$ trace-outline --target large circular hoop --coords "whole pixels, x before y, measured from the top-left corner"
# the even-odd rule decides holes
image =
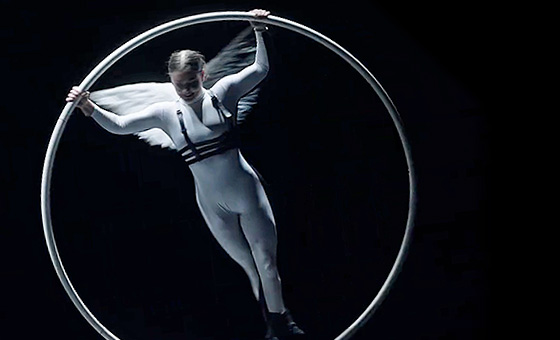
[[[395,262],[386,280],[373,300],[358,318],[343,332],[334,339],[337,340],[349,339],[358,329],[366,323],[387,295],[403,265],[411,239],[416,209],[416,182],[410,148],[406,137],[401,119],[395,106],[385,91],[375,78],[360,61],[336,43],[325,36],[307,27],[292,21],[274,16],[258,19],[246,12],[235,12],[216,12],[190,16],[172,21],[158,26],[139,35],[118,48],[97,65],[87,76],[78,87],[82,90],[88,90],[102,74],[118,60],[139,46],[161,35],[180,28],[197,24],[221,21],[255,21],[278,26],[299,33],[320,43],[349,63],[371,86],[383,102],[392,118],[399,135],[405,154],[408,167],[409,179],[409,207],[406,227],[402,243]],[[107,340],[120,340],[102,325],[87,308],[73,287],[71,282],[66,273],[59,255],[54,237],[51,218],[50,199],[50,186],[55,155],[62,134],[68,118],[76,106],[75,102],[66,104],[57,122],[49,143],[43,167],[41,193],[41,207],[44,232],[49,253],[59,278],[67,293],[84,318]]]

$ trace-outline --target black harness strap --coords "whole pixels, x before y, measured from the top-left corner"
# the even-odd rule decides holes
[[[186,141],[187,145],[187,146],[179,151],[182,155],[184,149],[187,148],[191,150],[197,160],[200,159],[200,155],[197,150],[193,143],[188,136],[185,125],[183,121],[183,116],[182,112],[179,108],[177,111],[178,118],[181,126],[181,131]]]
[[[211,96],[212,102],[214,107],[222,116],[228,123],[229,124],[231,124],[232,120],[231,121],[232,115],[226,108],[225,110],[225,108],[221,102],[213,92],[209,91],[209,93]]]
[[[195,143],[189,139],[183,119],[183,115],[180,109],[177,110],[177,114],[181,128],[181,131],[186,141],[187,145],[178,151],[187,163],[187,164],[191,164],[233,148],[237,147],[238,141],[236,127],[233,116],[223,105],[214,93],[210,91],[208,91],[211,97],[213,106],[228,125],[228,130],[219,136],[208,140]],[[190,151],[192,152],[183,155],[183,153]]]
[[[178,152],[182,154],[183,153],[189,149],[190,151],[192,145],[200,152],[212,147],[211,143],[212,144],[214,144],[219,143],[227,139],[227,132],[225,133],[212,139],[205,141],[194,143],[189,144],[188,141],[186,146],[180,150]]]
[[[222,103],[212,91],[208,90],[211,97],[213,106],[222,117],[228,125],[228,130],[221,135],[217,137],[204,141],[193,143],[188,136],[185,125],[183,121],[182,113],[180,109],[177,110],[177,113],[181,127],[181,130],[186,141],[187,145],[179,151],[179,153],[188,166],[189,165],[209,157],[216,155],[233,148],[238,147],[239,143],[239,132],[235,117],[226,109]],[[267,183],[259,172],[251,165],[251,167],[257,175],[263,185],[269,186]],[[183,153],[190,151],[192,152],[183,155]]]

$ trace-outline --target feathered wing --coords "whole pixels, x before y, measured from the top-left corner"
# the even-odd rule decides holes
[[[139,111],[155,103],[166,101],[174,101],[179,98],[173,86],[170,82],[159,83],[155,82],[130,84],[91,92],[90,98],[101,107],[119,115],[124,115]],[[256,50],[256,43],[252,28],[250,27],[241,32],[212,59],[206,64],[206,72],[208,76],[203,85],[206,88],[211,88],[217,81],[223,77],[240,71],[254,62]],[[134,134],[153,146],[159,146],[163,148],[177,149],[172,140],[162,129],[154,128]],[[238,100],[237,123],[242,123],[255,104],[258,96],[259,88],[257,87]]]
[[[254,33],[252,27],[249,27],[242,31],[212,59],[206,64],[206,73],[208,76],[204,83],[204,88],[211,88],[217,81],[225,76],[236,73],[254,63],[256,51],[256,42]],[[259,87],[257,87],[239,99],[237,110],[237,124],[243,123],[255,104],[258,97]]]
[[[166,101],[174,101],[179,98],[171,83],[158,83],[153,82],[149,83],[144,83],[130,84],[92,92],[90,98],[98,105],[106,109],[119,115],[124,115],[137,112],[155,103]],[[153,128],[141,132],[135,133],[139,138],[153,146],[159,146],[162,148],[177,149],[171,138],[162,130],[158,128]]]

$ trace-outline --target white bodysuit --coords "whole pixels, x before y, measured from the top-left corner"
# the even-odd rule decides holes
[[[224,233],[224,228],[242,228],[249,244],[254,242],[269,243],[265,248],[272,247],[275,254],[276,240],[276,232],[274,219],[270,205],[258,176],[236,147],[189,165],[195,181],[197,203],[207,223],[219,242],[232,257],[239,262],[244,260],[236,258],[236,254],[228,249],[227,241],[220,233]],[[214,107],[207,89],[202,89],[204,94],[202,100],[189,105],[182,98],[175,102],[163,102],[154,104],[139,112],[122,116],[117,115],[101,108],[96,105],[92,118],[109,132],[117,134],[130,134],[153,128],[160,128],[171,138],[179,151],[188,144],[182,134],[177,112],[178,107],[182,112],[183,121],[189,138],[195,143],[215,138],[228,130],[228,125]],[[223,77],[210,89],[230,113],[237,113],[237,103],[242,96],[250,91],[264,79],[268,71],[268,59],[262,33],[256,32],[257,49],[254,63],[236,74]],[[239,237],[232,234],[226,237]]]

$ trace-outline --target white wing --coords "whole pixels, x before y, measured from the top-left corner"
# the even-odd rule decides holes
[[[144,83],[130,84],[92,92],[90,98],[98,105],[106,109],[119,115],[124,115],[139,111],[155,103],[167,101],[174,101],[179,98],[172,84],[168,82],[166,83]],[[170,137],[162,130],[158,128],[154,128],[134,134],[139,138],[153,146],[159,146],[163,148],[177,149]]]
[[[171,82],[160,83],[152,82],[122,85],[117,87],[95,91],[91,93],[90,98],[98,105],[110,111],[120,115],[124,115],[139,111],[154,103],[177,100],[179,98]],[[224,76],[238,72],[254,62],[256,49],[253,29],[249,27],[240,33],[211,60],[207,64],[208,79],[204,83],[204,88],[210,88],[218,80]],[[134,134],[153,146],[160,146],[164,148],[177,149],[170,137],[162,129],[154,128]],[[259,86],[241,98],[238,103],[237,122],[242,123],[256,103],[258,96]]]
[[[256,50],[256,39],[252,27],[248,27],[236,35],[230,42],[230,43],[220,50],[216,56],[207,63],[206,68],[207,78],[204,83],[204,88],[211,88],[217,81],[225,76],[239,72],[254,62]],[[237,124],[243,123],[257,102],[260,86],[257,87],[241,97],[238,103],[236,115]]]

